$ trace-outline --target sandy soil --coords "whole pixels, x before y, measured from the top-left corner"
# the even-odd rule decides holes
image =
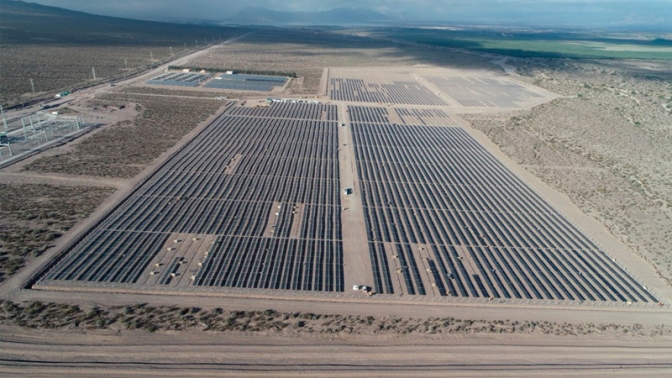
[[[641,374],[649,377],[668,376],[672,365],[672,344],[668,341],[651,342],[613,338],[596,338],[589,341],[575,338],[491,336],[466,338],[458,336],[385,338],[366,336],[310,336],[296,337],[261,335],[237,332],[223,334],[214,332],[187,332],[152,334],[144,332],[76,332],[65,330],[51,331],[48,336],[41,332],[21,330],[10,327],[0,327],[0,373],[8,375],[55,376],[127,375],[142,376],[194,376],[283,377],[309,376],[320,377],[374,377],[381,376],[406,377],[427,377],[508,376],[513,377],[564,376],[631,376]]]

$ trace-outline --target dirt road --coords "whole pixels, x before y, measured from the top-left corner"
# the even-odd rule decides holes
[[[405,337],[386,339],[367,337],[334,337],[322,336],[295,338],[279,336],[254,336],[232,333],[186,332],[155,334],[144,332],[95,332],[83,334],[71,331],[51,331],[47,333],[3,327],[0,331],[0,375],[60,376],[125,375],[152,376],[260,376],[287,377],[306,376],[355,377],[392,376],[397,377],[496,376],[631,376],[642,374],[648,377],[667,376],[672,372],[672,344],[667,342],[603,339],[592,340],[544,337],[489,336],[465,339],[458,337]]]

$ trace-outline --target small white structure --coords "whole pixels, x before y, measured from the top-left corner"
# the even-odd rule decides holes
[[[364,285],[353,285],[353,291],[363,291],[368,293],[370,290],[370,288],[368,286]]]
[[[233,75],[234,73],[234,71],[228,70],[230,71],[226,71],[225,74],[229,75]]]

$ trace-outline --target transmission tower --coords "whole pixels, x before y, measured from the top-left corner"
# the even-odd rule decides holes
[[[34,81],[31,77],[30,82],[32,90],[32,94],[35,95],[35,90]]]

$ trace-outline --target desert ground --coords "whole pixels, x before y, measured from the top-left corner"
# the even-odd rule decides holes
[[[63,376],[95,374],[153,376],[159,371],[166,376],[199,376],[290,377],[305,375],[320,377],[427,376],[513,376],[631,376],[640,372],[652,377],[665,376],[669,371],[669,342],[660,342],[654,347],[630,339],[631,348],[623,348],[622,344],[599,338],[577,345],[577,339],[569,337],[563,339],[549,338],[542,335],[498,337],[473,335],[467,338],[457,335],[428,337],[334,336],[301,335],[280,337],[273,334],[252,334],[245,332],[229,332],[224,338],[220,332],[182,332],[163,334],[135,331],[122,333],[91,331],[86,335],[61,331],[52,331],[59,338],[57,342],[38,331],[26,331],[18,335],[3,327],[0,334],[3,344],[2,370],[8,374],[30,374],[34,376]]]
[[[671,257],[669,253],[671,217],[669,124],[672,116],[669,67],[635,62],[511,59],[418,46],[318,32],[293,31],[283,35],[260,31],[226,45],[217,46],[171,63],[204,67],[291,71],[298,74],[280,96],[292,99],[307,97],[337,108],[336,134],[339,188],[354,187],[354,195],[342,200],[343,243],[344,292],[336,293],[242,287],[179,293],[154,287],[80,283],[68,286],[38,283],[51,262],[103,221],[224,113],[260,111],[260,94],[147,87],[141,83],[167,67],[161,67],[136,79],[83,93],[68,109],[104,118],[106,125],[69,144],[49,150],[0,171],[0,191],[13,201],[2,205],[2,223],[0,304],[0,370],[5,374],[57,375],[124,374],[154,375],[158,370],[168,375],[230,376],[372,376],[387,375],[408,376],[481,376],[496,373],[509,376],[630,375],[665,376],[671,367],[670,339]],[[362,180],[349,106],[370,106],[389,111],[391,123],[412,125],[423,118],[405,110],[441,110],[447,117],[427,118],[429,126],[444,121],[463,130],[601,249],[606,251],[661,302],[644,304],[619,301],[572,303],[551,299],[494,301],[488,298],[451,298],[440,294],[421,296],[404,291],[400,280],[394,293],[370,296],[350,290],[353,284],[376,285],[366,246],[372,235],[365,229]],[[443,105],[366,102],[330,99],[331,78],[355,79],[368,78],[375,84],[390,85],[399,81],[415,82],[423,96],[435,96]],[[453,78],[486,83],[477,99],[449,90]],[[494,103],[493,87],[517,88],[522,97],[512,103]],[[430,275],[411,277],[414,285],[432,286]],[[213,99],[219,96],[242,100],[235,103]],[[264,362],[255,354],[273,356]]]

